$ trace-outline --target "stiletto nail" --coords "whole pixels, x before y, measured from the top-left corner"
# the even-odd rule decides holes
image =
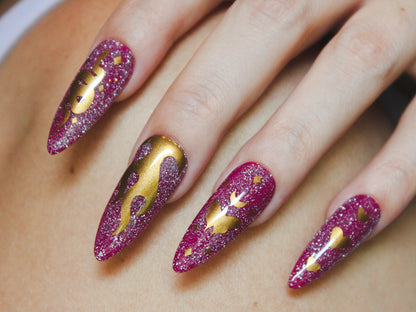
[[[147,226],[160,210],[174,191],[184,176],[187,164],[186,156],[178,144],[163,136],[153,136],[143,143],[138,150],[133,162],[127,169],[118,184],[104,212],[97,232],[94,251],[97,260],[105,260],[116,254],[133,241]]]
[[[115,40],[107,40],[100,43],[92,52],[89,57],[83,65],[66,93],[56,113],[50,130],[47,147],[50,154],[56,154],[67,148],[77,140],[94,125],[97,121],[108,109],[127,83],[132,73],[134,64],[134,58],[132,53],[128,47],[121,43]]]
[[[182,240],[176,252],[173,263],[173,269],[177,272],[185,272],[205,262],[238,236],[264,209],[270,201],[274,193],[275,187],[275,182],[268,170],[259,164],[253,162],[249,162],[242,165],[234,170],[226,179],[223,183],[208,200],[189,227]]]
[[[378,222],[380,217],[380,211],[379,206],[373,198],[367,195],[358,195],[348,200],[334,212],[309,243],[297,262],[289,278],[289,288],[299,288],[309,283],[320,276],[327,271],[356,248],[371,232]]]

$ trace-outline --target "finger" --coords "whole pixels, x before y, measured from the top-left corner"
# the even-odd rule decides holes
[[[293,1],[293,7],[280,1],[236,1],[219,25],[215,29],[168,91],[153,113],[138,139],[132,153],[133,158],[139,145],[147,138],[156,133],[166,134],[177,139],[187,152],[189,164],[188,172],[184,180],[175,192],[174,199],[180,197],[194,182],[206,165],[223,135],[232,123],[247,110],[264,91],[278,73],[293,56],[309,45],[333,25],[337,19],[355,6],[358,1],[343,1],[335,5],[329,1],[322,1],[321,6]],[[312,35],[307,35],[312,27],[315,31]],[[204,139],[204,144],[200,144],[200,138]]]
[[[52,124],[48,140],[48,151],[52,154],[58,153],[65,149],[81,137],[104,114],[114,101],[126,98],[138,89],[149,76],[156,67],[176,39],[182,35],[211,10],[221,2],[221,0],[208,1],[202,0],[182,0],[178,1],[162,0],[124,0],[106,23],[96,39],[93,50],[72,83],[59,107]]]
[[[416,129],[416,97],[406,111],[393,135],[384,147],[366,168],[334,199],[328,211],[328,219],[310,242],[298,260],[289,279],[289,286],[293,288],[299,288],[309,283],[320,276],[326,271],[330,269],[339,261],[350,253],[369,235],[374,236],[393,221],[400,214],[413,198],[416,191],[416,147],[413,134]]]
[[[238,168],[242,164],[254,161],[263,165],[277,181],[278,189],[268,205],[260,205],[261,209],[254,209],[254,216],[260,215],[257,224],[264,221],[272,215],[296,188],[311,168],[322,155],[376,98],[388,84],[392,82],[407,66],[415,54],[415,40],[408,40],[416,36],[415,19],[410,18],[404,19],[401,7],[391,1],[374,1],[366,5],[353,15],[335,38],[331,41],[318,58],[312,68],[287,100],[272,117],[258,134],[245,145],[221,176],[219,182],[234,168]],[[237,226],[220,237],[207,234],[212,232],[205,231],[210,208],[205,205],[194,221],[199,224],[200,229],[195,235],[192,227],[188,228],[175,256],[174,265],[181,270],[186,270],[200,264],[210,258],[195,251],[195,256],[185,256],[184,251],[190,248],[200,250],[211,248],[217,251],[234,238],[236,231],[240,232],[248,223],[242,222],[243,226]],[[411,1],[403,2],[409,16],[416,16],[415,4]],[[256,204],[257,197],[245,196],[240,197],[239,201]],[[225,216],[236,217],[238,212],[231,210]],[[256,187],[253,180],[251,184],[246,183],[247,190]],[[236,185],[231,185],[227,191],[232,192]],[[248,203],[245,212],[251,213]],[[221,184],[217,189],[223,192]],[[254,217],[248,217],[252,223]]]
[[[211,156],[226,129],[257,99],[276,74],[293,54],[309,44],[332,25],[339,16],[349,9],[354,1],[339,2],[335,5],[327,0],[320,6],[309,5],[305,2],[287,7],[284,2],[264,1],[255,1],[256,5],[250,0],[235,2],[168,91],[153,113],[141,134],[136,146],[144,142],[134,153],[132,163],[122,178],[122,182],[116,189],[114,195],[125,190],[124,196],[115,195],[106,208],[98,230],[96,245],[96,256],[100,259],[104,259],[122,249],[138,235],[156,214],[169,196],[176,190],[171,199],[175,200],[191,187]],[[136,210],[139,216],[130,217],[133,206],[142,204],[134,202],[138,194],[146,198],[146,209]],[[162,161],[166,158],[174,162],[167,168],[160,169],[157,159]],[[304,36],[311,25],[317,29],[317,33],[312,36]],[[185,177],[183,163],[183,159],[187,159],[187,172]],[[131,189],[127,191],[128,179],[132,175]],[[149,148],[148,161],[142,157]],[[176,151],[173,159],[168,157],[172,151]],[[305,19],[302,24],[296,21],[301,17]],[[320,19],[321,15],[325,16],[323,23]],[[158,164],[155,169],[149,164]],[[146,191],[151,189],[155,191],[151,194]],[[159,194],[160,200],[155,199]],[[141,178],[146,174],[146,179]]]

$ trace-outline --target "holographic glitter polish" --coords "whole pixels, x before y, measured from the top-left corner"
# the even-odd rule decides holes
[[[55,115],[50,131],[47,146],[49,154],[56,154],[64,150],[72,144],[88,131],[108,109],[123,89],[129,80],[133,70],[134,62],[133,54],[127,46],[115,40],[107,40],[100,43],[92,52],[89,57],[83,65],[66,93]]]
[[[269,171],[260,164],[252,162],[248,162],[235,169],[209,199],[200,211],[188,229],[179,245],[174,257],[173,268],[176,272],[185,272],[205,262],[238,236],[241,232],[247,228],[265,208],[269,203],[273,196],[275,188],[275,182]]]
[[[348,200],[334,212],[309,243],[297,262],[290,276],[288,284],[290,288],[300,288],[304,286],[320,276],[327,271],[356,248],[371,232],[378,222],[380,217],[380,208],[376,201],[371,197],[367,195],[358,195]]]
[[[167,137],[161,136],[153,136],[147,140],[140,146],[132,163],[127,169],[118,184],[103,214],[96,236],[94,252],[98,261],[105,260],[115,255],[139,236],[164,205],[181,181],[186,171],[187,163],[185,154],[179,145]]]

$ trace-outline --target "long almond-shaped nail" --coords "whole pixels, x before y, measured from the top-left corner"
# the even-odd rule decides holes
[[[98,260],[105,260],[113,256],[133,241],[147,226],[160,210],[174,191],[184,176],[187,164],[186,156],[180,146],[170,139],[163,136],[153,136],[143,143],[138,150],[132,163],[127,169],[118,184],[104,212],[97,232],[94,253]]]
[[[355,249],[371,232],[378,222],[380,217],[380,208],[376,201],[371,197],[367,195],[357,195],[348,200],[334,212],[309,243],[297,262],[289,278],[289,288],[299,288],[311,282],[333,267],[337,263]]]
[[[65,95],[56,113],[50,130],[47,147],[50,154],[55,154],[61,152],[72,144],[90,129],[107,110],[126,85],[129,80],[133,70],[134,62],[133,54],[127,46],[115,40],[107,40],[100,43],[92,52],[81,68]]]
[[[268,170],[259,164],[253,162],[249,162],[242,165],[234,170],[208,200],[189,227],[182,240],[176,252],[173,263],[173,269],[177,272],[185,272],[205,262],[238,236],[260,214],[269,203],[274,193],[275,187],[275,182],[272,176]]]

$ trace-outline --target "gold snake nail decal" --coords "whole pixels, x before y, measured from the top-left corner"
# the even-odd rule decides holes
[[[101,62],[109,53],[109,49],[107,49],[103,52],[102,52],[94,64],[92,71],[86,70],[81,71],[73,82],[70,88],[70,92],[66,103],[62,107],[62,112],[64,115],[64,119],[58,126],[55,130],[55,133],[67,122],[70,116],[70,111],[75,114],[80,114],[85,112],[91,105],[94,99],[95,95],[95,89],[102,81],[106,73],[104,69],[100,66]],[[70,110],[66,107],[68,102],[70,105]]]
[[[145,142],[151,145],[151,150],[148,155],[133,162],[127,169],[120,182],[117,195],[112,202],[114,203],[121,199],[120,223],[118,227],[112,234],[113,236],[122,232],[128,225],[130,221],[132,203],[135,198],[141,195],[145,200],[145,205],[135,214],[140,215],[144,214],[154,205],[158,191],[161,163],[168,157],[173,157],[176,161],[178,166],[179,174],[184,170],[186,163],[185,155],[181,149],[176,143],[164,136],[153,136]],[[138,181],[126,191],[129,177],[135,172],[138,176]]]

